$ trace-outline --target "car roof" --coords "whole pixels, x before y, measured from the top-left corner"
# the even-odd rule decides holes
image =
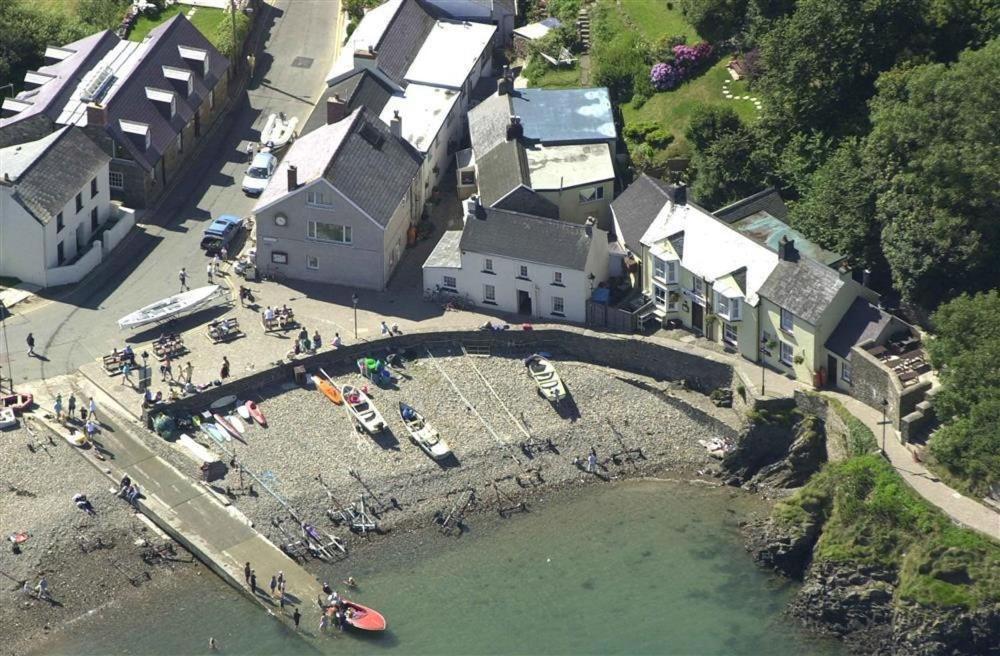
[[[222,215],[214,219],[208,230],[221,230],[227,227],[228,225],[238,223],[240,222],[240,218],[232,215]]]
[[[265,152],[259,152],[254,157],[251,163],[251,167],[267,167],[271,161],[276,160],[276,158],[273,154]]]

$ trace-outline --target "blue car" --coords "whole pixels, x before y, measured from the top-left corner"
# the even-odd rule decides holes
[[[243,220],[238,217],[230,215],[222,215],[214,220],[210,226],[205,229],[201,243],[201,247],[209,255],[213,255],[219,252],[223,247],[227,247],[241,230],[243,226]]]

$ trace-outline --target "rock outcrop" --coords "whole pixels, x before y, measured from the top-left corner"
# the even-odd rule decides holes
[[[754,487],[783,488],[801,487],[826,461],[825,432],[823,422],[815,416],[808,415],[796,421],[798,415],[790,414],[776,419],[765,420],[755,419],[743,434],[735,449],[723,459],[723,468],[740,484],[748,484]]]

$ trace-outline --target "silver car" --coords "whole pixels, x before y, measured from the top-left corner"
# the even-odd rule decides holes
[[[268,152],[260,152],[255,155],[242,181],[242,190],[247,194],[253,196],[259,196],[263,191],[267,185],[277,166],[278,160],[274,155]]]

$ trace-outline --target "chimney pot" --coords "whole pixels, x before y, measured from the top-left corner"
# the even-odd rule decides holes
[[[677,183],[675,184],[671,184],[668,188],[668,196],[673,203],[680,205],[686,204],[686,190],[687,192],[686,184],[682,183]]]
[[[509,123],[506,132],[506,140],[511,141],[522,138],[524,133],[523,127],[519,117],[511,114]]]
[[[783,236],[779,242],[778,249],[779,260],[793,262],[798,260],[798,252],[794,245],[794,240],[787,239],[787,236]]]
[[[294,191],[298,187],[297,176],[297,167],[294,165],[290,165],[287,170],[287,186],[289,192]]]
[[[402,119],[398,111],[399,110],[395,110],[392,118],[390,119],[389,126],[391,133],[398,137],[402,137]]]

